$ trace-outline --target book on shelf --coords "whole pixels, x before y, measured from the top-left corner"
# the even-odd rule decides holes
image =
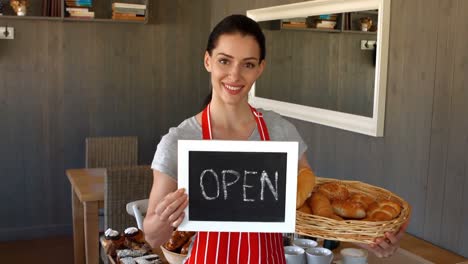
[[[113,8],[126,8],[141,9],[145,10],[146,9],[146,5],[142,4],[134,4],[124,3],[114,2],[112,5]]]
[[[145,17],[143,16],[132,16],[125,14],[126,15],[119,14],[115,14],[115,12],[112,16],[112,19],[117,20],[121,20],[138,21],[144,21],[145,19]]]
[[[144,9],[126,8],[114,7],[111,9],[115,12],[122,13],[127,13],[141,15],[145,15],[146,10]]]
[[[67,7],[65,10],[69,12],[88,12],[89,10],[89,8],[87,7]]]
[[[91,7],[92,5],[92,0],[65,0],[65,5],[68,7],[77,7],[75,8],[84,7]]]
[[[69,12],[69,16],[72,17],[85,17],[94,18],[94,12]]]

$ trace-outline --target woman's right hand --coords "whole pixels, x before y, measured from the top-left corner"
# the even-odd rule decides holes
[[[188,204],[188,197],[186,193],[184,187],[173,192],[167,194],[157,205],[154,212],[157,218],[158,217],[160,221],[166,222],[176,229],[182,221],[184,217],[184,210]]]

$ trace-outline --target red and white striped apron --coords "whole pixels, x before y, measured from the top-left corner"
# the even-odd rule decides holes
[[[198,232],[195,240],[193,243],[190,256],[185,263],[189,264],[220,263],[242,264],[247,263],[258,264],[262,263],[269,264],[285,264],[285,260],[282,236],[282,233],[224,232]],[[202,114],[202,129],[203,139],[207,140],[212,139],[210,112],[210,104],[204,110]],[[261,140],[270,140],[268,130],[262,114],[258,112],[252,107],[250,107],[255,117]]]

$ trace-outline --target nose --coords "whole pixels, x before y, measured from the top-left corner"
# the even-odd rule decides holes
[[[239,64],[234,64],[231,68],[230,66],[229,72],[229,76],[236,80],[240,78],[241,72],[241,65]]]

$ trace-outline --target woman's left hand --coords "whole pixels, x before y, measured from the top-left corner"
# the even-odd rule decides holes
[[[368,244],[360,244],[358,245],[374,253],[377,257],[381,258],[385,258],[389,257],[394,254],[399,247],[400,241],[404,235],[407,228],[409,224],[409,220],[401,226],[397,233],[387,232],[385,233],[385,237],[377,238],[374,243]]]

